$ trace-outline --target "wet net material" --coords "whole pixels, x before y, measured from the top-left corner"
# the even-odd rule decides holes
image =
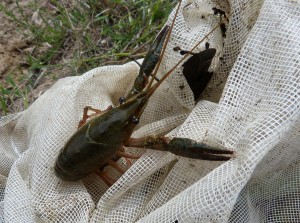
[[[107,66],[94,69],[80,76],[61,79],[50,89],[41,96],[24,112],[2,118],[0,122],[0,215],[3,222],[171,222],[300,222],[300,155],[299,119],[300,108],[300,3],[295,0],[248,0],[204,1],[183,1],[159,74],[160,76],[172,67],[182,56],[172,49],[176,46],[189,50],[220,21],[219,16],[213,14],[212,7],[218,7],[230,15],[225,39],[219,28],[194,51],[205,50],[205,42],[209,42],[211,48],[216,48],[217,52],[210,69],[214,71],[214,75],[198,104],[194,106],[194,98],[182,74],[182,66],[178,67],[152,97],[133,136],[138,137],[154,134],[166,134],[170,136],[188,137],[221,148],[228,148],[236,151],[236,157],[227,162],[213,162],[183,158],[164,152],[127,148],[132,154],[144,154],[122,176],[112,168],[107,170],[117,181],[110,189],[94,174],[75,182],[64,182],[55,177],[53,166],[60,150],[75,131],[84,107],[88,105],[104,110],[110,105],[117,105],[119,97],[125,95],[130,89],[139,69],[135,62],[119,66]],[[174,17],[174,10],[169,17],[168,25]],[[120,160],[120,165],[126,168],[126,161]]]

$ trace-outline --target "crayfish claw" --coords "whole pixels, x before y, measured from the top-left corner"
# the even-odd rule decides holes
[[[203,150],[205,153],[212,154],[233,154],[234,152],[234,151],[226,149],[220,149],[209,146],[204,145],[206,144],[201,144],[202,147],[203,145]],[[198,145],[200,145],[199,143]]]
[[[177,155],[190,158],[206,160],[213,161],[225,161],[229,160],[234,157],[234,151],[226,149],[220,149],[201,143],[195,141],[187,138],[174,138],[170,140],[169,145],[169,151]]]
[[[207,145],[187,138],[173,138],[171,139],[167,137],[151,136],[140,138],[131,138],[126,144],[126,146],[138,147],[156,150],[164,151],[168,151],[176,155],[189,158],[206,160],[213,161],[226,161],[234,157],[234,151],[229,150],[225,149],[220,149],[213,147]]]
[[[151,46],[150,49],[144,59],[142,65],[141,63],[140,70],[138,76],[135,81],[131,91],[130,91],[126,97],[126,99],[127,99],[137,94],[143,90],[146,86],[148,83],[148,79],[150,75],[151,75],[157,64],[160,58],[161,50],[162,52],[163,45],[168,33],[170,28],[169,26],[165,26],[162,30],[158,35]]]
[[[208,153],[204,152],[202,156],[203,161],[204,160],[213,161],[227,161],[234,157],[234,156],[218,155],[210,153]],[[234,152],[233,151],[229,151],[232,153],[225,153],[228,154],[234,154]]]

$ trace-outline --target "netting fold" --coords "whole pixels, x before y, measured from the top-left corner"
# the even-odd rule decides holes
[[[176,46],[189,50],[214,27],[220,22],[219,16],[213,14],[213,6],[224,10],[228,16],[226,39],[219,28],[197,48],[198,52],[205,49],[205,42],[209,42],[211,48],[216,48],[217,52],[210,68],[214,75],[195,107],[193,95],[182,74],[180,65],[151,98],[133,137],[139,137],[155,134],[190,138],[211,145],[236,151],[236,157],[226,162],[213,162],[183,158],[170,153],[131,148],[125,150],[142,156],[122,175],[108,166],[107,171],[118,180],[109,188],[98,176],[92,174],[80,181],[70,182],[60,180],[54,174],[54,163],[60,150],[76,130],[84,107],[88,105],[103,110],[112,105],[117,106],[119,97],[129,92],[139,69],[133,62],[117,66],[106,66],[93,69],[80,76],[61,79],[40,97],[26,110],[0,119],[0,221],[5,222],[203,222],[300,222],[299,208],[300,204],[300,150],[300,36],[300,2],[293,0],[230,0],[226,1],[189,0],[183,1],[158,76],[167,72],[182,56],[172,49]],[[126,169],[126,163],[122,158],[118,163]],[[170,24],[174,16],[174,10],[166,23]]]

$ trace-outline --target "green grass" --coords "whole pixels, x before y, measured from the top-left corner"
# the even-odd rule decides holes
[[[8,74],[5,79],[6,83],[6,87],[5,88],[3,84],[0,84],[0,104],[3,114],[7,114],[9,111],[9,106],[13,103],[16,98],[22,99],[22,103],[25,109],[29,106],[29,101],[27,95],[30,87],[28,86],[22,86],[17,84],[14,80],[10,74]]]
[[[28,103],[26,94],[30,92],[29,84],[32,87],[41,74],[46,71],[46,75],[54,75],[50,72],[56,69],[67,66],[72,70],[72,75],[78,75],[90,69],[103,65],[110,64],[123,63],[130,60],[125,56],[141,57],[146,51],[144,45],[150,43],[159,30],[161,29],[170,12],[175,5],[177,1],[157,0],[139,0],[135,1],[115,0],[89,0],[83,1],[51,0],[49,6],[40,6],[37,1],[32,0],[27,6],[21,6],[17,0],[17,8],[13,11],[9,10],[0,2],[0,13],[4,12],[12,21],[16,23],[21,30],[25,30],[32,39],[32,45],[36,47],[33,53],[27,53],[26,60],[30,75],[26,78],[21,78],[26,86],[18,86],[23,84],[13,82],[11,78],[6,77],[6,84],[0,84],[0,99],[2,111],[6,115],[9,111],[9,104],[13,103],[16,98],[24,97],[24,104]],[[32,14],[34,11],[38,13],[38,20],[41,24],[35,24],[32,20]],[[9,84],[10,88],[6,89]]]

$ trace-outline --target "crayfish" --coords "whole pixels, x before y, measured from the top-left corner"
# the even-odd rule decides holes
[[[224,161],[228,160],[232,157],[233,151],[225,149],[218,149],[195,141],[187,138],[173,138],[157,136],[148,136],[140,138],[132,138],[131,136],[145,108],[150,97],[165,79],[171,74],[173,70],[164,75],[159,81],[152,85],[153,80],[158,67],[167,42],[174,24],[174,19],[171,26],[166,26],[158,35],[151,46],[141,66],[139,74],[130,93],[125,97],[120,98],[120,104],[116,107],[109,106],[106,110],[102,111],[89,107],[85,107],[83,117],[79,124],[79,128],[75,134],[70,138],[60,153],[55,164],[55,172],[58,177],[64,180],[75,181],[83,178],[92,173],[97,173],[106,184],[112,185],[115,181],[103,170],[108,164],[123,174],[124,170],[115,163],[122,157],[126,159],[135,158],[139,157],[125,153],[124,147],[135,147],[151,149],[155,150],[168,151],[176,155],[195,159],[199,159],[215,161]],[[89,110],[95,111],[94,115],[88,115]],[[148,83],[149,75],[152,75],[152,80]],[[180,2],[175,15],[176,19]],[[143,89],[148,85],[147,90]],[[185,56],[178,64],[187,56]]]

